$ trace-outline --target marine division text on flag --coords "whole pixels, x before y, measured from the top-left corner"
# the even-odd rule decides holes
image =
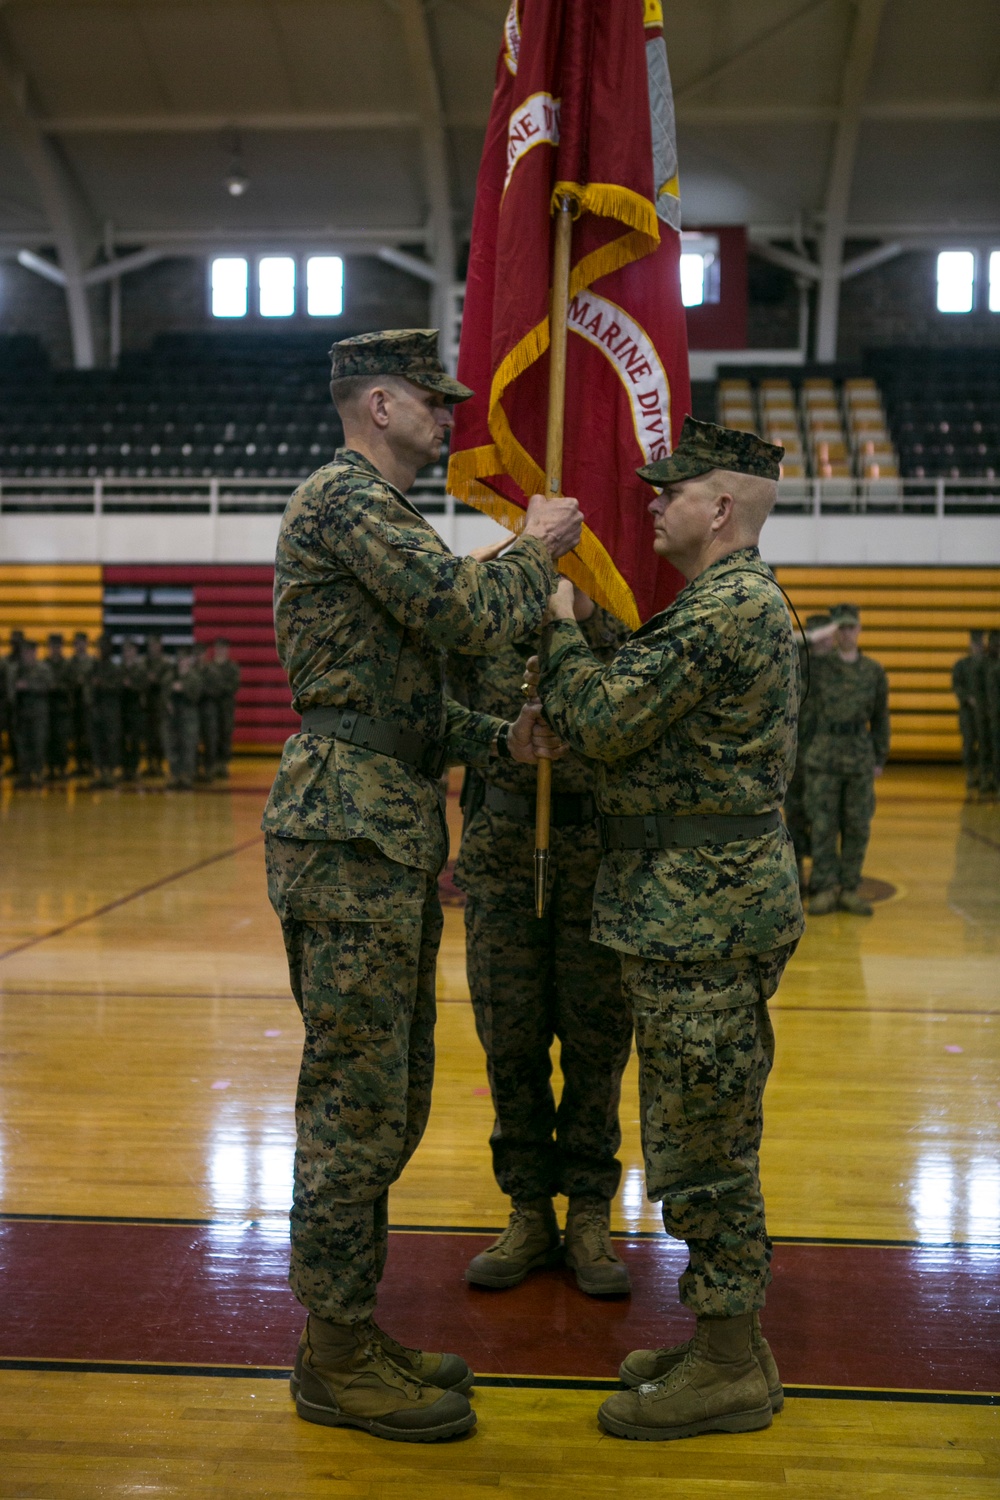
[[[478,183],[458,371],[477,396],[457,409],[448,479],[450,492],[517,531],[528,495],[544,490],[553,201],[569,195],[576,209],[571,264],[563,492],[579,497],[586,523],[582,544],[561,566],[585,591],[633,626],[665,606],[678,590],[678,574],[653,554],[648,503],[654,493],[634,469],[670,452],[690,403],[686,334],[679,279],[680,216],[673,104],[663,35],[661,0],[510,0]]]

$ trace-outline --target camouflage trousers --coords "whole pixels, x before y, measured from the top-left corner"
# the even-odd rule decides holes
[[[859,886],[875,808],[874,780],[871,771],[833,772],[816,770],[809,773],[808,810],[810,820],[813,864],[809,890],[814,894],[836,887],[852,892]]]
[[[962,742],[962,760],[968,788],[973,789],[979,785],[980,773],[976,712],[973,705],[965,702],[959,704],[959,726]]]
[[[89,738],[94,769],[99,775],[110,776],[118,769],[121,763],[122,719],[120,693],[96,693],[91,705]]]
[[[186,786],[193,784],[197,768],[199,724],[198,706],[177,696],[179,700],[170,702],[163,719],[163,738],[171,779]]]
[[[661,1202],[666,1233],[687,1243],[690,1260],[679,1281],[680,1300],[699,1316],[730,1317],[763,1307],[770,1278],[771,1242],[767,1234],[759,1174],[764,1088],[773,1062],[774,1040],[767,1007],[795,945],[790,945],[759,956],[725,961],[673,964],[621,953],[623,991],[632,1011],[640,1071],[640,1119],[648,1198]]]
[[[47,769],[50,775],[64,776],[67,771],[72,730],[72,703],[68,694],[52,693],[49,702],[49,726],[46,753]]]
[[[49,728],[49,704],[48,695],[44,693],[23,692],[17,695],[15,707],[15,729],[17,746],[16,765],[20,777],[39,782],[44,776]]]
[[[617,955],[589,941],[592,885],[582,906],[557,879],[543,920],[525,912],[469,899],[466,907],[467,969],[478,1035],[484,1048],[495,1119],[490,1141],[496,1183],[516,1202],[560,1194],[611,1199],[617,1191],[622,1170],[616,1156],[621,1140],[619,1110],[621,1079],[631,1051],[631,1024],[622,997]],[[563,1086],[558,1108],[552,1092],[550,1047],[558,1036]]]
[[[306,1309],[334,1323],[356,1323],[372,1315],[388,1248],[388,1193],[422,1138],[429,1113],[434,1066],[435,968],[443,921],[434,876],[389,860],[369,841],[322,842],[265,835],[269,898],[281,921],[293,994],[302,1013],[305,1032],[296,1101],[296,1145],[291,1232],[290,1286]]]

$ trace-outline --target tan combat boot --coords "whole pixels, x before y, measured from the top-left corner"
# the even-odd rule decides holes
[[[672,1347],[649,1350],[636,1350],[629,1354],[619,1369],[619,1377],[627,1387],[634,1389],[641,1385],[661,1380],[680,1364],[691,1348],[690,1340]],[[755,1311],[752,1316],[751,1347],[757,1359],[766,1382],[773,1412],[778,1414],[783,1408],[784,1392],[772,1351],[760,1328],[759,1314]]]
[[[495,1242],[473,1258],[465,1272],[465,1279],[469,1284],[503,1290],[518,1285],[533,1270],[558,1265],[562,1258],[560,1235],[551,1199],[545,1197],[514,1205],[507,1228]]]
[[[385,1439],[415,1442],[435,1441],[468,1432],[475,1426],[476,1416],[465,1396],[455,1391],[444,1391],[408,1377],[385,1355],[369,1321],[354,1325],[329,1323],[311,1314],[308,1319],[296,1401],[297,1414],[305,1420],[322,1425],[354,1427]]]
[[[679,1364],[662,1380],[612,1395],[598,1410],[600,1426],[612,1435],[641,1440],[671,1440],[713,1431],[738,1433],[765,1428],[772,1423],[772,1409],[766,1381],[751,1345],[753,1318],[749,1313],[727,1319],[700,1319],[689,1349]]]
[[[852,890],[842,890],[839,896],[838,905],[840,909],[855,915],[869,917],[873,915],[873,907],[868,901],[861,897],[857,889]]]
[[[605,1201],[570,1197],[564,1239],[566,1265],[574,1271],[578,1287],[590,1296],[623,1296],[631,1292],[628,1268],[614,1251],[610,1234],[610,1205]]]
[[[812,895],[809,900],[808,909],[810,915],[822,915],[829,914],[837,910],[839,893],[837,887],[832,887]]]
[[[409,1379],[435,1386],[440,1390],[455,1390],[463,1394],[472,1388],[475,1377],[465,1361],[453,1353],[431,1353],[409,1348],[398,1343],[371,1321],[370,1326],[373,1337],[387,1357]],[[307,1325],[302,1334],[297,1348],[293,1370],[289,1383],[292,1399],[297,1397],[301,1381],[302,1362],[306,1345]]]

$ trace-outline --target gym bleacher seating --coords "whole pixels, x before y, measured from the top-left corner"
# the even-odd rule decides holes
[[[870,377],[833,378],[796,372],[797,384],[789,376],[726,377],[719,380],[717,394],[717,419],[725,425],[754,432],[786,449],[780,473],[784,480],[815,478],[827,480],[888,479],[899,477],[898,465],[878,387]]]
[[[904,478],[994,478],[1000,475],[1000,348],[994,349],[932,350],[909,349],[874,351],[867,361],[883,392]]]
[[[1000,569],[967,567],[819,567],[779,566],[775,571],[803,620],[808,613],[842,602],[856,603],[862,614],[861,648],[883,664],[889,677],[893,760],[958,760],[960,752],[957,706],[951,687],[951,673],[955,660],[966,652],[970,628],[1000,628]]]
[[[328,334],[162,334],[146,352],[124,354],[117,370],[55,370],[36,341],[21,337],[0,339],[0,477],[51,478],[85,477],[190,478],[233,476],[239,478],[301,478],[331,458],[343,435],[329,396]]]

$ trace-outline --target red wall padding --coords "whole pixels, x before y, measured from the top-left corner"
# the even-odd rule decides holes
[[[267,566],[174,564],[107,566],[103,569],[103,583],[110,585],[132,584],[138,586],[170,585],[194,588],[193,625],[195,640],[209,644],[219,635],[230,641],[231,655],[241,665],[242,679],[236,706],[236,741],[239,746],[277,746],[298,729],[299,719],[291,710],[289,686],[276,654],[272,612],[273,568]]]

